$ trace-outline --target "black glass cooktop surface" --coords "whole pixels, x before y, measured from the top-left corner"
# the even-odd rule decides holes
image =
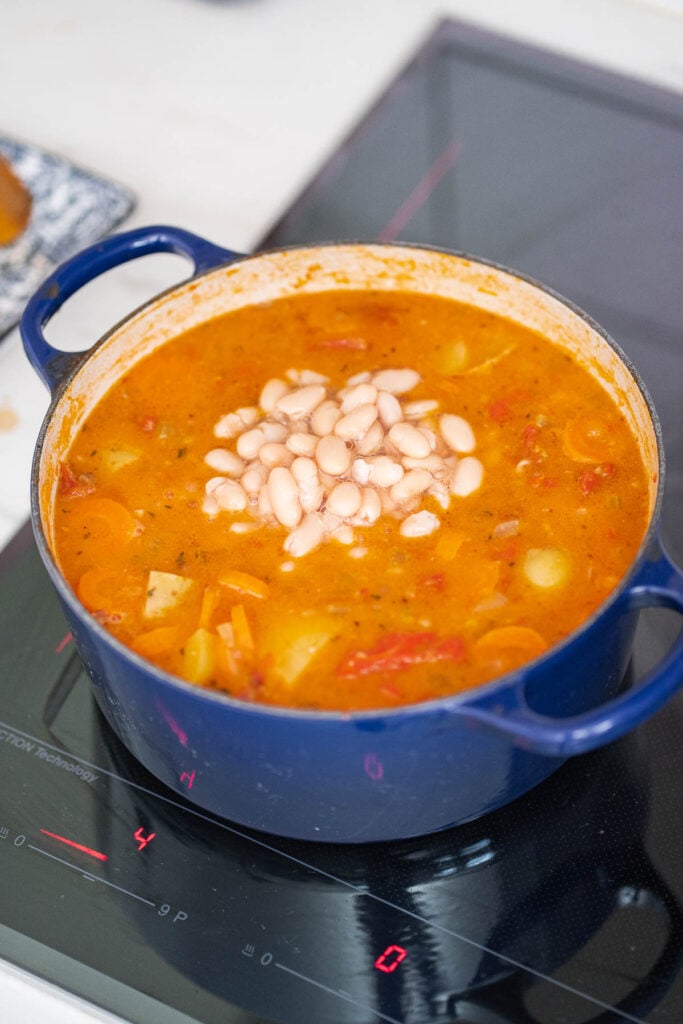
[[[683,1018],[683,696],[619,743],[569,762],[529,795],[483,819],[431,837],[360,847],[320,846],[256,834],[196,811],[147,774],[115,739],[97,708],[27,527],[0,556],[0,952],[8,959],[132,1021],[147,1024],[450,1024],[618,1024],[622,1021],[679,1024]],[[262,246],[345,238],[398,238],[472,252],[516,267],[563,292],[604,324],[640,368],[661,415],[669,462],[663,533],[672,556],[683,562],[678,510],[683,484],[680,372],[683,124],[682,98],[445,21],[264,241]],[[650,613],[638,632],[628,684],[661,654],[677,627],[665,613]]]

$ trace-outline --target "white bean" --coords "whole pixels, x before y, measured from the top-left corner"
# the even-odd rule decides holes
[[[434,477],[441,478],[447,475],[448,468],[441,456],[435,453],[432,453],[421,459],[412,458],[408,456],[402,456],[401,461],[402,465],[407,469],[419,468],[428,470]]]
[[[287,439],[285,443],[287,447],[294,455],[311,457],[310,456],[314,455],[318,441],[317,435],[313,434],[297,432],[290,435]]]
[[[335,486],[327,497],[327,510],[334,515],[338,515],[344,518],[355,515],[361,507],[362,497],[361,492],[357,485],[351,481],[342,481]]]
[[[259,427],[263,432],[267,442],[271,442],[280,443],[285,441],[289,434],[289,432],[286,426],[274,420],[265,420],[260,423]]]
[[[406,422],[394,424],[387,435],[389,440],[394,444],[401,454],[416,458],[426,458],[432,450],[429,441],[418,428]]]
[[[463,417],[447,413],[440,417],[439,426],[442,437],[450,449],[459,454],[467,454],[473,452],[476,446],[475,437],[471,425]]]
[[[436,502],[446,511],[450,506],[451,496],[448,489],[443,482],[439,480],[435,480],[433,484],[428,490],[428,494],[433,497]]]
[[[367,404],[375,404],[378,393],[377,389],[374,385],[367,383],[363,383],[349,388],[345,389],[341,407],[344,415],[360,405]]]
[[[219,513],[220,509],[215,499],[212,494],[206,494],[203,499],[202,506],[202,511],[211,517],[213,517]]]
[[[355,536],[352,527],[348,523],[343,523],[333,532],[332,537],[338,542],[347,545],[353,544],[355,540]]]
[[[278,378],[272,378],[263,387],[259,400],[260,407],[267,413],[272,412],[275,408],[277,403],[289,390],[288,384],[284,381]]]
[[[216,476],[211,478],[206,482],[205,487],[205,493],[210,496],[217,488],[219,486],[225,482],[227,478],[224,476]]]
[[[273,510],[269,495],[269,491],[267,482],[261,486],[258,497],[258,511],[260,516],[270,518],[273,514]]]
[[[343,521],[341,517],[326,510],[321,516],[321,520],[325,533],[332,535],[341,526]]]
[[[265,443],[259,450],[259,459],[266,468],[270,469],[276,466],[289,466],[294,459],[294,455],[283,443]]]
[[[310,552],[322,542],[324,535],[324,531],[320,515],[314,514],[306,515],[298,527],[289,534],[284,543],[284,550],[295,557],[300,557]]]
[[[379,391],[377,399],[377,404],[380,418],[385,427],[389,428],[403,419],[403,411],[400,402],[394,395],[387,391]]]
[[[336,476],[344,474],[350,466],[352,456],[344,441],[340,437],[330,434],[320,439],[316,448],[315,455],[316,462],[323,472]]]
[[[437,447],[437,435],[430,429],[420,424],[417,428],[420,433],[427,439],[431,451],[434,452]]]
[[[247,407],[241,407],[236,410],[236,414],[239,418],[244,426],[245,427],[250,427],[256,424],[260,417],[260,410],[255,406],[251,406]]]
[[[290,417],[300,417],[309,415],[326,397],[326,388],[321,384],[311,384],[300,388],[282,397],[276,404],[276,410]]]
[[[245,491],[250,497],[254,497],[258,495],[267,477],[267,473],[264,466],[259,463],[257,467],[252,464],[245,472],[242,476],[240,482]]]
[[[424,510],[408,516],[401,524],[399,531],[402,536],[411,537],[427,536],[440,527],[440,521],[437,516],[428,511]]]
[[[289,369],[285,372],[289,380],[298,385],[320,384],[324,384],[328,382],[329,378],[322,374],[309,369]]]
[[[238,482],[231,480],[227,480],[215,489],[212,496],[222,510],[234,512],[242,511],[247,507],[248,501],[246,493]]]
[[[340,409],[336,402],[328,400],[318,406],[312,414],[310,422],[311,428],[315,434],[321,437],[331,433],[336,423],[340,418],[342,414]]]
[[[390,495],[393,501],[398,504],[403,503],[427,490],[433,484],[433,478],[429,472],[419,469],[413,469],[408,472],[400,481],[392,486],[390,490]]]
[[[370,462],[370,467],[369,482],[378,487],[389,487],[399,482],[404,477],[404,470],[401,464],[384,455],[380,455],[373,458]]]
[[[383,444],[385,435],[384,430],[379,420],[375,420],[364,436],[359,439],[356,444],[356,451],[361,455],[370,455],[377,451]]]
[[[364,404],[357,407],[337,421],[334,427],[334,433],[339,437],[345,440],[355,441],[363,438],[378,416],[377,406],[373,404]]]
[[[403,408],[403,412],[406,418],[413,419],[419,419],[436,410],[439,405],[438,401],[425,399],[407,403]]]
[[[302,516],[302,512],[296,480],[288,468],[281,466],[277,466],[270,471],[267,485],[268,495],[273,513],[282,525],[291,529],[298,525]]]
[[[219,438],[225,439],[229,439],[234,437],[244,429],[244,425],[242,421],[236,413],[229,413],[218,420],[214,427],[214,435]]]
[[[387,369],[375,373],[372,378],[372,382],[378,389],[382,389],[393,394],[401,394],[407,392],[417,385],[421,379],[420,375],[415,370],[409,369]]]
[[[352,521],[360,525],[370,525],[378,519],[382,511],[382,505],[380,497],[376,490],[372,488],[363,488],[362,495],[361,506]]]
[[[209,451],[204,458],[205,463],[211,468],[216,470],[229,476],[238,476],[243,472],[245,465],[244,461],[237,455],[227,449],[217,448]]]
[[[475,457],[471,456],[467,456],[460,460],[455,469],[451,485],[451,492],[459,497],[463,497],[467,496],[475,491],[480,487],[483,480],[483,464]]]
[[[314,460],[308,457],[301,456],[296,458],[291,465],[291,472],[295,480],[299,483],[312,480],[318,481],[318,467]]]
[[[236,445],[238,454],[245,459],[250,460],[257,456],[261,447],[267,441],[264,433],[259,427],[244,432],[238,439]]]
[[[371,465],[363,458],[356,458],[353,462],[351,469],[351,475],[354,481],[361,485],[366,485],[370,479]]]
[[[319,478],[317,465],[312,459],[305,457],[297,457],[290,467],[292,474],[298,485],[299,499],[302,508],[305,513],[316,511],[322,503],[324,496],[324,490]]]
[[[370,371],[360,371],[360,372],[347,379],[347,385],[351,386],[362,383],[366,383],[370,381],[371,377]]]

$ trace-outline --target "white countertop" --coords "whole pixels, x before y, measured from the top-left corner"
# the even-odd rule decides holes
[[[28,0],[1,5],[0,134],[40,146],[131,187],[139,203],[124,227],[163,222],[183,226],[229,248],[249,252],[441,17],[450,15],[683,93],[683,0],[399,0],[123,0],[107,5],[88,0]],[[34,439],[48,404],[47,393],[27,364],[16,330],[0,342],[0,548],[29,515],[28,482]],[[114,272],[105,289],[96,283],[66,305],[51,324],[49,338],[60,347],[82,348],[140,302],[186,274],[186,267],[177,257],[160,256]],[[2,1018],[8,1024],[39,1020],[44,1024],[110,1019],[0,963]]]

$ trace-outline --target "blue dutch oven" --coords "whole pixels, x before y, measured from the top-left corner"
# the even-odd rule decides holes
[[[658,537],[664,465],[660,425],[640,379],[616,345],[586,315],[547,288],[506,268],[461,254],[402,245],[362,244],[319,245],[243,256],[173,227],[148,227],[116,235],[61,265],[29,302],[20,325],[27,356],[54,396],[37,443],[32,480],[33,526],[39,550],[59,596],[99,704],[111,727],[136,758],[166,785],[206,810],[249,827],[289,837],[334,842],[370,842],[427,834],[482,815],[515,799],[550,775],[567,759],[616,740],[660,709],[683,684],[683,633],[657,667],[634,687],[621,691],[640,608],[660,605],[683,613],[683,575],[664,552]],[[251,704],[195,687],[157,669],[118,642],[81,605],[62,576],[53,555],[52,516],[60,464],[83,420],[105,391],[139,359],[186,330],[235,309],[296,292],[349,288],[395,289],[442,295],[497,313],[544,333],[585,363],[618,402],[639,441],[650,479],[650,523],[640,550],[620,585],[582,626],[536,661],[473,691],[404,708],[350,714],[290,710]],[[122,263],[155,252],[174,252],[192,260],[195,276],[138,309],[87,352],[68,354],[49,346],[41,330],[69,296],[98,275]]]

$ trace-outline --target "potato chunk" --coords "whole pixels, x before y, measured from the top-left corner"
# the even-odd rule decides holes
[[[189,593],[194,585],[194,581],[180,575],[161,571],[152,570],[149,574],[147,588],[147,594],[143,613],[145,618],[159,618],[177,606]]]
[[[288,685],[293,685],[315,657],[339,631],[339,621],[329,616],[316,614],[300,616],[290,615],[281,618],[272,624],[261,645],[262,653],[272,656],[273,672]]]
[[[557,548],[530,548],[524,559],[524,572],[527,578],[533,585],[545,589],[553,588],[565,582],[569,573],[569,560],[565,553]]]

